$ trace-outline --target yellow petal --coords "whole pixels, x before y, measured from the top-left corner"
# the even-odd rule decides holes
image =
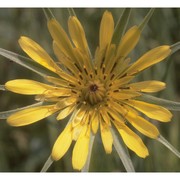
[[[159,132],[157,128],[153,124],[141,117],[136,115],[137,114],[133,114],[130,110],[126,116],[126,119],[138,130],[143,134],[151,138],[152,138],[156,139],[159,135]]]
[[[62,97],[71,96],[72,94],[72,93],[71,89],[65,88],[53,88],[55,89],[49,90],[43,94],[47,95],[45,96],[49,98],[52,97],[60,97],[58,98]]]
[[[73,140],[77,141],[78,138],[83,128],[83,125],[79,124],[77,126],[73,128],[72,135]]]
[[[69,19],[68,23],[69,31],[70,35],[75,46],[80,49],[84,54],[85,52],[88,57],[89,55],[88,51],[88,47],[87,40],[86,39],[84,30],[81,24],[77,18],[78,17],[72,16]]]
[[[57,111],[58,110],[54,108],[54,105],[48,105],[46,106],[42,106],[29,108],[24,110],[22,110],[13,114],[8,117],[7,122],[12,126],[21,126],[28,125],[43,119],[51,115]]]
[[[66,56],[72,58],[70,59],[74,59],[73,48],[71,43],[66,33],[59,23],[54,19],[52,19],[48,21],[48,28],[51,35],[54,40],[57,44],[61,50]]]
[[[95,52],[94,63],[95,61],[95,66],[97,69],[97,71],[100,71],[102,65],[104,60],[105,54],[106,50],[105,52],[106,49],[101,49],[98,47],[97,47]]]
[[[121,121],[119,122],[124,123],[124,119],[123,118],[115,109],[116,108],[111,109],[113,108],[107,108],[107,111],[111,118],[112,119],[116,121]],[[118,109],[118,111],[121,111],[121,109]],[[114,106],[113,105],[113,107],[114,107]]]
[[[126,126],[125,125],[119,126],[116,125],[116,127],[118,130],[118,131],[122,137],[122,138],[124,142],[127,146],[127,147],[133,151],[140,157],[144,158],[149,155],[147,147],[145,146],[141,138]]]
[[[72,75],[69,74],[65,71],[58,71],[57,74],[63,79],[67,81],[67,85],[69,85],[69,81],[72,85],[74,85],[78,84],[77,78]]]
[[[151,92],[149,93],[153,92],[157,92],[163,89],[164,89],[166,84],[162,82],[158,81],[142,81],[144,82],[139,82],[130,84],[127,86],[136,91],[147,92]]]
[[[130,82],[134,77],[135,76],[125,76],[125,77],[118,79],[114,80],[111,84],[112,84],[110,87],[110,89],[115,90],[113,89],[118,89],[124,85]]]
[[[116,57],[115,59],[116,46],[114,44],[110,44],[107,49],[106,51],[105,58],[104,60],[104,56],[102,59],[100,65],[101,66],[103,65],[105,68],[105,74],[109,74],[112,70],[113,69],[115,64],[117,61]]]
[[[90,135],[90,127],[87,125],[85,125],[82,130],[80,135],[74,147],[73,151],[72,160],[72,164],[74,169],[81,170],[85,164],[87,159],[89,149]]]
[[[151,104],[141,101],[133,100],[129,100],[127,104],[138,110],[143,113],[150,118],[164,122],[167,122],[171,120],[172,116],[171,112],[169,111],[165,108],[157,105]]]
[[[56,119],[59,120],[61,120],[65,118],[72,113],[75,107],[74,105],[70,105],[72,106],[68,106],[62,110],[61,110]]]
[[[46,75],[45,80],[49,81],[49,82],[62,87],[69,87],[69,85],[67,81],[63,79],[59,78],[56,78],[51,76],[47,76]]]
[[[58,160],[62,157],[63,157],[65,153],[66,153],[70,146],[72,142],[72,128],[70,122],[65,128],[61,134],[60,134],[53,147],[51,155],[53,160],[57,161]]]
[[[109,126],[101,120],[100,123],[101,134],[101,138],[103,143],[104,148],[107,154],[110,154],[112,151],[113,138],[110,130]]]
[[[86,117],[87,111],[86,112],[87,108],[86,107],[82,105],[79,110],[78,110],[74,116],[74,117],[72,121],[72,126],[74,127],[81,122],[82,122],[85,117]]]
[[[140,93],[130,90],[119,90],[119,92],[111,92],[110,95],[112,97],[115,99],[119,100],[123,100],[132,98],[142,95]]]
[[[57,101],[59,102],[57,102],[55,107],[59,109],[59,110],[64,108],[73,104],[77,101],[77,98],[72,96],[71,97],[63,98],[59,100]]]
[[[115,101],[109,101],[108,104],[111,109],[113,109],[119,113],[123,116],[126,116],[127,112],[127,111],[124,107],[124,106],[120,104]]]
[[[88,61],[87,63],[86,58],[83,58],[87,56],[83,56],[83,54],[77,47],[76,49],[75,47],[74,52],[76,58],[76,62],[79,68],[80,66],[80,69],[83,69],[84,65],[87,67]]]
[[[126,71],[129,66],[130,60],[132,59],[128,58],[125,58],[125,60],[122,56],[118,62],[117,60],[117,65],[115,67],[112,72],[114,75],[113,79],[121,78],[129,75],[126,74]]]
[[[20,41],[18,41],[20,45],[24,52],[26,52],[29,56],[30,57],[35,61],[41,65],[54,72],[55,72],[59,69],[55,62],[52,59],[44,49],[34,41],[27,37],[22,36],[19,40]]]
[[[75,48],[74,51],[74,53],[76,57],[76,66],[77,64],[79,68],[83,75],[87,76],[89,74],[86,72],[90,72],[90,73],[94,72],[94,66],[92,62],[92,58],[91,60],[88,56],[84,55],[86,54],[84,53],[77,48]]]
[[[109,115],[108,115],[106,107],[104,108],[102,107],[99,112],[100,112],[101,117],[104,122],[109,126],[111,126],[110,119]]]
[[[166,45],[162,46],[160,46],[155,48],[151,50],[146,53],[141,57],[133,64],[130,66],[126,73],[130,75],[137,73],[157,63],[163,60],[169,55],[170,55],[171,51],[170,46]]]
[[[36,81],[24,79],[16,79],[18,80],[13,80],[9,81],[5,84],[5,88],[9,90],[10,91],[21,94],[31,95],[42,94],[46,92],[47,90],[51,89],[55,89],[55,87],[44,84]]]
[[[104,49],[105,48],[110,44],[114,30],[114,21],[111,13],[107,11],[105,11],[102,18],[100,26],[100,32],[99,39],[100,37],[99,41],[100,49]]]
[[[138,42],[140,37],[140,32],[137,26],[134,26],[128,30],[125,34],[120,42],[119,47],[118,45],[117,57],[126,57],[134,48]]]
[[[93,133],[96,134],[99,127],[99,113],[98,112],[94,110],[91,118],[92,119],[91,122],[91,128]]]
[[[58,59],[60,62],[61,63],[69,70],[74,74],[72,75],[79,77],[78,74],[79,76],[78,72],[79,74],[79,69],[73,64],[72,60],[71,60],[62,53],[61,50],[56,43],[57,42],[53,42],[53,49],[55,54],[58,58]]]

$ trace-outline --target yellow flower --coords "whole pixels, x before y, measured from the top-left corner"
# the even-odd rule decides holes
[[[91,57],[84,30],[77,17],[71,16],[68,21],[69,33],[71,40],[58,22],[54,19],[48,20],[48,28],[53,40],[53,50],[59,62],[54,61],[46,52],[46,51],[35,42],[27,37],[20,37],[19,43],[24,52],[35,61],[49,70],[58,76],[46,76],[45,79],[49,84],[46,84],[31,80],[24,79],[20,79],[9,81],[5,84],[6,89],[16,93],[28,95],[36,95],[35,100],[44,102],[45,105],[34,107],[19,111],[8,117],[7,122],[13,126],[21,126],[33,123],[43,119],[57,112],[57,120],[61,120],[69,116],[69,122],[57,139],[52,150],[52,159],[56,161],[63,157],[71,145],[72,141],[76,141],[73,151],[72,158],[73,169],[82,169],[86,162],[87,158],[91,134],[95,135],[100,128],[102,142],[106,153],[112,153],[113,138],[111,128],[116,128],[128,148],[135,152],[140,157],[145,158],[149,153],[141,138],[129,128],[130,124],[140,132],[148,137],[156,139],[159,135],[158,129],[150,122],[146,120],[140,115],[143,114],[149,118],[163,122],[169,122],[173,114],[163,107],[145,102],[135,99],[145,93],[157,92],[165,88],[165,83],[156,80],[137,82],[131,82],[138,73],[151,66],[165,59],[171,52],[170,46],[166,45],[157,47],[149,51],[142,56],[135,62],[131,64],[128,55],[134,48],[139,40],[141,32],[137,26],[131,27],[124,35],[118,45],[113,44],[111,40],[114,32],[114,22],[111,12],[105,11],[101,20],[99,36],[99,45],[96,49],[94,57]]]

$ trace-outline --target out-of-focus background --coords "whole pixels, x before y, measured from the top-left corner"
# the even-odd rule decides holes
[[[0,172],[36,172],[40,171],[43,165],[50,154],[54,142],[68,120],[57,122],[54,115],[49,118],[28,126],[20,127],[10,127],[5,120],[0,120]],[[23,35],[30,37],[44,47],[51,56],[54,57],[52,50],[52,40],[47,29],[46,19],[42,9],[28,9],[30,8],[18,9],[5,8],[0,10],[0,47],[26,56],[19,46],[18,41],[19,37]],[[153,16],[144,30],[138,45],[130,56],[134,60],[147,51],[154,47],[166,44],[170,45],[180,41],[180,9],[173,9],[168,8],[164,9],[156,9]],[[140,158],[130,151],[130,155],[137,172],[180,172],[180,160],[161,144],[155,140],[150,139],[140,135],[147,146],[149,150],[150,156],[145,159]],[[160,80],[167,83],[167,88],[161,92],[153,95],[175,101],[180,101],[180,52],[177,52],[164,61],[143,72],[138,78],[141,80]],[[101,142],[99,134],[95,140],[95,145],[93,149],[90,170],[94,172],[119,172],[125,170],[115,150],[110,155],[106,155]],[[89,45],[93,54],[98,42],[99,26],[102,15],[105,9],[91,8],[85,8],[81,9],[74,9],[85,30]],[[43,81],[41,77],[30,71],[0,56],[0,84],[4,84],[8,80],[24,78]],[[173,112],[173,118],[171,122],[165,123],[154,122],[159,129],[162,135],[175,147],[180,151],[180,113]],[[35,103],[33,96],[25,96],[11,93],[11,92],[0,91],[0,111],[9,110]],[[67,172],[72,172],[71,157],[73,145],[62,159],[52,165],[48,171]],[[133,8],[131,13],[130,20],[128,27],[139,24],[150,9],[137,9]],[[53,14],[67,31],[67,25],[68,13],[67,9],[58,9],[52,9]],[[116,23],[123,9],[107,9],[112,12]]]

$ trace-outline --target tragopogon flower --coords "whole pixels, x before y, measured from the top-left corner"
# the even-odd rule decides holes
[[[142,114],[149,118],[163,122],[169,122],[173,114],[163,107],[138,100],[136,99],[144,93],[148,93],[157,92],[165,88],[165,83],[156,80],[137,82],[132,82],[136,75],[145,69],[165,59],[171,52],[170,46],[166,45],[157,47],[147,52],[131,65],[128,55],[134,48],[138,42],[141,34],[138,26],[131,27],[124,35],[118,45],[113,44],[112,39],[114,31],[114,22],[111,12],[105,11],[101,20],[99,36],[99,45],[96,49],[95,55],[91,57],[84,30],[77,17],[71,16],[68,21],[70,39],[59,23],[53,18],[48,21],[48,28],[53,40],[53,49],[58,61],[54,61],[46,52],[42,47],[32,40],[23,36],[19,39],[19,43],[24,52],[31,58],[38,63],[56,74],[58,76],[45,76],[46,84],[32,80],[24,79],[20,79],[8,81],[5,85],[6,89],[16,93],[28,95],[36,95],[34,98],[47,104],[36,107],[32,107],[15,113],[6,120],[11,126],[24,126],[41,120],[57,112],[57,120],[61,120],[69,116],[69,121],[66,126],[57,139],[52,150],[52,159],[56,161],[63,157],[69,148],[73,140],[76,141],[73,149],[72,158],[73,169],[82,169],[86,162],[87,158],[91,134],[96,134],[98,129],[100,129],[102,142],[106,153],[111,153],[113,144],[113,137],[111,132],[111,128],[116,128],[128,148],[135,152],[140,157],[145,158],[149,154],[147,148],[140,137],[130,129],[130,124],[143,134],[151,138],[157,138],[159,134],[158,129],[141,115]]]

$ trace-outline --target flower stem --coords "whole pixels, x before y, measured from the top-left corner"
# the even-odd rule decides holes
[[[68,10],[69,15],[72,16],[76,16],[76,14],[73,8],[67,8]]]
[[[118,21],[113,34],[112,41],[114,43],[118,45],[118,44],[120,41],[122,37],[123,36],[126,29],[127,25],[129,21],[129,19],[131,12],[131,8],[125,8],[122,13]]]
[[[132,162],[124,147],[123,146],[119,141],[113,129],[111,129],[111,132],[113,136],[113,141],[114,139],[113,143],[116,150],[125,168],[127,172],[135,172],[135,170]]]
[[[55,19],[55,18],[52,12],[49,8],[43,8],[43,11],[47,19],[48,20]]]
[[[160,135],[157,140],[165,146],[179,158],[180,158],[180,152],[171,145],[162,135]]]
[[[6,90],[4,85],[0,85],[0,90],[5,91]]]
[[[51,154],[45,163],[42,169],[41,168],[41,172],[47,172],[47,171],[51,165],[52,165],[53,161],[51,157]]]
[[[145,26],[146,26],[153,14],[155,9],[153,8],[151,8],[145,17],[142,22],[139,26],[139,30],[142,32]]]

